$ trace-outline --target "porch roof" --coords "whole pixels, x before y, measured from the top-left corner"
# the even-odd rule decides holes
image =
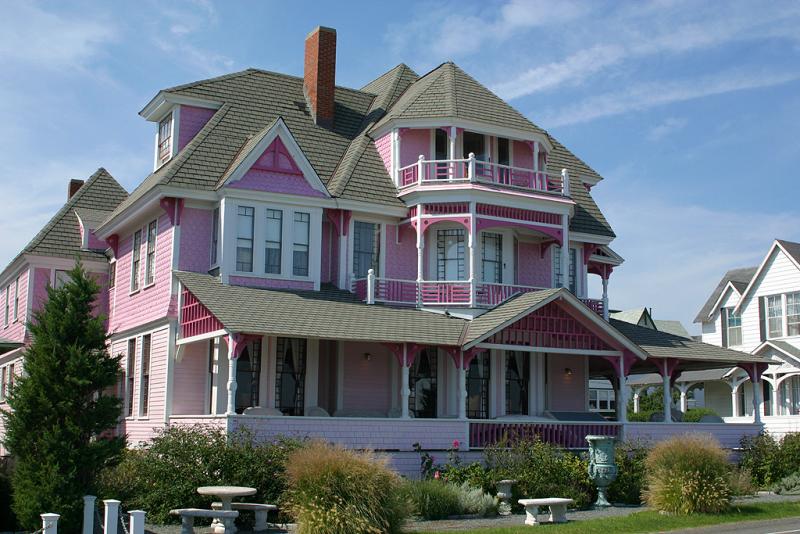
[[[610,323],[625,336],[640,347],[654,358],[670,358],[682,360],[682,369],[707,369],[717,367],[729,367],[742,363],[773,363],[770,359],[760,356],[700,342],[686,338],[617,320],[611,318]]]
[[[325,288],[321,291],[298,291],[265,289],[226,285],[214,276],[176,270],[175,275],[184,287],[190,292],[231,332],[362,341],[457,346],[466,322],[462,319],[409,308],[395,308],[379,305],[368,305],[359,301],[356,296],[346,291]]]
[[[729,365],[722,368],[682,372],[679,377],[674,381],[677,383],[682,383],[701,382],[713,380],[721,380],[733,369]],[[647,373],[649,374],[636,375],[630,376],[627,381],[628,385],[634,386],[645,385],[659,385],[663,383],[663,378],[658,373]]]

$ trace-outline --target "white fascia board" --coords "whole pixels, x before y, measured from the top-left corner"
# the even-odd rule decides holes
[[[73,268],[75,264],[75,258],[64,258],[48,256],[26,255],[26,259],[32,269],[38,268],[42,268],[64,270],[68,270]],[[105,272],[108,268],[108,263],[104,261],[81,260],[83,267],[90,272]]]
[[[602,245],[608,245],[615,239],[614,237],[597,235],[578,232],[570,232],[570,236],[571,240]],[[624,261],[622,257],[610,250],[606,250],[606,253],[612,256],[616,256],[619,260]]]
[[[250,169],[276,138],[280,137],[293,159],[300,169],[304,177],[314,189],[329,197],[330,195],[320,178],[297,143],[281,117],[279,117],[270,129],[232,172],[226,181],[224,185],[240,180]]]
[[[22,271],[29,265],[27,265],[29,254],[23,254],[18,257],[0,273],[0,288],[4,287],[11,281],[21,274]]]
[[[778,250],[782,253],[800,270],[800,266],[793,256],[784,249],[777,240],[775,240],[753,276],[751,280],[745,289],[741,294],[739,301],[734,309],[734,312],[739,313],[746,298],[755,286],[757,281],[761,275],[767,264],[774,253]]]
[[[720,304],[724,301],[727,297],[730,291],[737,292],[735,293],[739,294],[739,292],[730,280],[728,282],[718,298],[712,307],[707,317],[709,319],[715,316],[719,309]],[[741,293],[740,296],[741,299]]]
[[[420,190],[404,195],[403,200],[409,206],[432,203],[474,202],[521,209],[540,211],[563,215],[572,215],[575,203],[568,199],[548,199],[512,194],[506,192],[492,191],[469,188],[447,187],[436,190]]]
[[[149,121],[154,122],[160,121],[171,109],[175,105],[187,105],[211,109],[219,109],[224,104],[221,102],[197,98],[161,91],[139,112],[139,115]]]
[[[548,153],[553,151],[553,147],[549,140],[546,136],[530,131],[500,126],[489,122],[475,121],[444,117],[439,118],[421,119],[395,119],[391,120],[380,128],[370,132],[370,136],[374,139],[381,137],[395,128],[419,128],[454,127],[500,137],[506,137],[513,140],[526,141],[538,141],[543,145]]]

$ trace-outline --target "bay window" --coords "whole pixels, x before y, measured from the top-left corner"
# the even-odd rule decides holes
[[[253,272],[253,247],[254,225],[254,208],[246,206],[239,206],[237,212],[237,237],[236,260],[236,270],[240,272]]]
[[[281,274],[281,258],[283,222],[283,211],[274,209],[266,209],[266,216],[265,260],[265,272],[269,274]]]
[[[437,280],[465,280],[465,229],[455,229],[437,230]]]
[[[484,282],[491,283],[503,283],[502,268],[502,251],[503,245],[502,234],[484,232],[482,235],[482,278]]]
[[[146,253],[145,278],[145,286],[153,284],[155,277],[155,246],[157,226],[157,220],[154,220],[149,223],[147,230]]]
[[[353,254],[353,270],[356,278],[363,278],[367,276],[369,269],[372,269],[377,277],[379,273],[380,235],[380,225],[376,223],[372,223],[359,221],[354,221],[353,232],[353,241],[354,245]]]
[[[783,334],[783,312],[782,295],[767,296],[767,308],[768,330],[768,338],[781,337]]]
[[[309,276],[309,270],[310,227],[310,214],[302,212],[295,212],[294,217],[293,272],[294,276]]]

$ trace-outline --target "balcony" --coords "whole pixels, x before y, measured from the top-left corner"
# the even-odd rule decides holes
[[[362,300],[371,304],[376,302],[393,305],[402,305],[422,307],[466,307],[491,308],[500,304],[516,294],[544,290],[549,288],[531,286],[463,281],[423,281],[391,279],[368,276],[353,281],[353,292]],[[603,300],[583,298],[582,301],[591,309],[603,317],[605,308]]]
[[[529,192],[552,194],[562,196],[569,196],[569,181],[566,169],[560,174],[555,174],[533,169],[522,168],[477,160],[472,152],[467,159],[425,160],[421,154],[417,162],[399,169],[398,176],[401,192],[414,186],[423,187],[459,186],[466,184],[479,184],[497,186]]]

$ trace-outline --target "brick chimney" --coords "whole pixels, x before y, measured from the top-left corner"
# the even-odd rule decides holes
[[[336,29],[319,26],[306,37],[305,44],[304,73],[304,93],[311,109],[311,113],[317,125],[325,127],[332,127],[334,119],[334,101],[335,79],[336,49]]]
[[[68,186],[68,201],[84,184],[84,180],[76,179],[71,179]]]

